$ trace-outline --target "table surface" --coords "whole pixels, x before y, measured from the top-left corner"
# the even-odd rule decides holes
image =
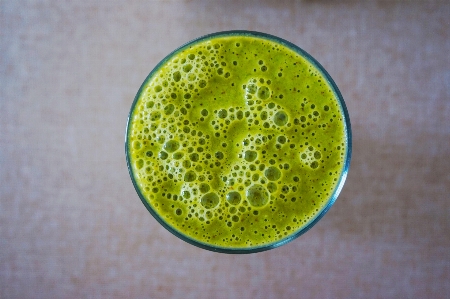
[[[0,298],[392,298],[448,298],[450,291],[450,55],[450,3],[446,1],[379,1],[375,2],[315,1],[205,1],[2,1],[0,7]],[[353,156],[348,178],[340,197],[328,213],[313,229],[289,244],[266,252],[248,255],[227,255],[202,250],[180,240],[161,227],[139,200],[127,172],[124,153],[124,135],[128,112],[138,88],[152,68],[166,55],[181,44],[204,34],[231,29],[254,30],[276,35],[297,44],[317,59],[333,77],[346,100],[353,128]]]

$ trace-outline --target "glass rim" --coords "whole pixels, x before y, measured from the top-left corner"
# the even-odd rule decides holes
[[[177,48],[160,61],[152,70],[145,79],[138,91],[131,106],[128,116],[125,134],[125,152],[128,171],[135,189],[143,204],[154,218],[167,230],[177,237],[190,244],[200,248],[215,252],[231,254],[246,254],[260,252],[276,248],[286,244],[292,241],[302,235],[314,226],[327,212],[335,202],[343,187],[349,170],[352,150],[352,141],[351,126],[348,111],[343,97],[334,81],[322,65],[308,53],[298,46],[288,41],[276,36],[260,32],[241,30],[232,30],[212,33],[194,39]],[[171,58],[179,52],[191,46],[206,40],[218,37],[229,37],[232,36],[246,36],[259,38],[271,41],[282,45],[299,54],[315,67],[323,76],[331,87],[341,110],[346,140],[346,149],[343,168],[336,186],[324,207],[306,224],[291,234],[277,241],[257,246],[236,248],[217,246],[196,240],[182,233],[164,221],[155,210],[151,207],[146,198],[142,193],[135,179],[129,153],[128,135],[134,110],[142,92],[147,83],[160,68]]]

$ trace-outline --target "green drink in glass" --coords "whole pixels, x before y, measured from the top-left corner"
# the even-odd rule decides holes
[[[349,168],[351,153],[351,131],[348,113],[343,99],[335,83],[321,65],[302,49],[280,38],[261,33],[245,31],[231,31],[215,33],[196,39],[177,49],[160,62],[148,76],[139,90],[132,105],[127,125],[125,148],[129,172],[137,193],[151,214],[167,229],[180,238],[201,248],[224,253],[251,253],[271,249],[287,243],[308,230],[323,216],[335,201],[343,186]]]

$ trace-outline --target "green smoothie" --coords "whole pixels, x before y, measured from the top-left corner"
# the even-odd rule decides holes
[[[189,242],[214,250],[261,248],[278,244],[295,236],[323,215],[335,199],[345,179],[349,161],[349,122],[339,92],[329,77],[306,56],[280,40],[263,35],[234,32],[215,35],[192,42],[171,54],[156,67],[139,90],[129,118],[126,147],[130,173],[141,198],[152,214],[167,228]]]

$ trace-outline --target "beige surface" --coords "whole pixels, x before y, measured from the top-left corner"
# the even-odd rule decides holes
[[[334,3],[339,1],[94,1],[82,4],[78,1],[0,1],[0,298],[364,298],[450,298],[450,124],[450,45],[449,2],[404,2]],[[137,89],[155,64],[177,46],[203,34],[230,29],[248,29],[274,34],[297,44],[319,60],[335,80],[347,102],[353,128],[353,158],[348,180],[338,200],[329,212],[312,230],[288,245],[263,253],[241,256],[218,254],[196,248],[176,238],[160,226],[145,209],[133,188],[126,167],[123,142],[127,115]]]

